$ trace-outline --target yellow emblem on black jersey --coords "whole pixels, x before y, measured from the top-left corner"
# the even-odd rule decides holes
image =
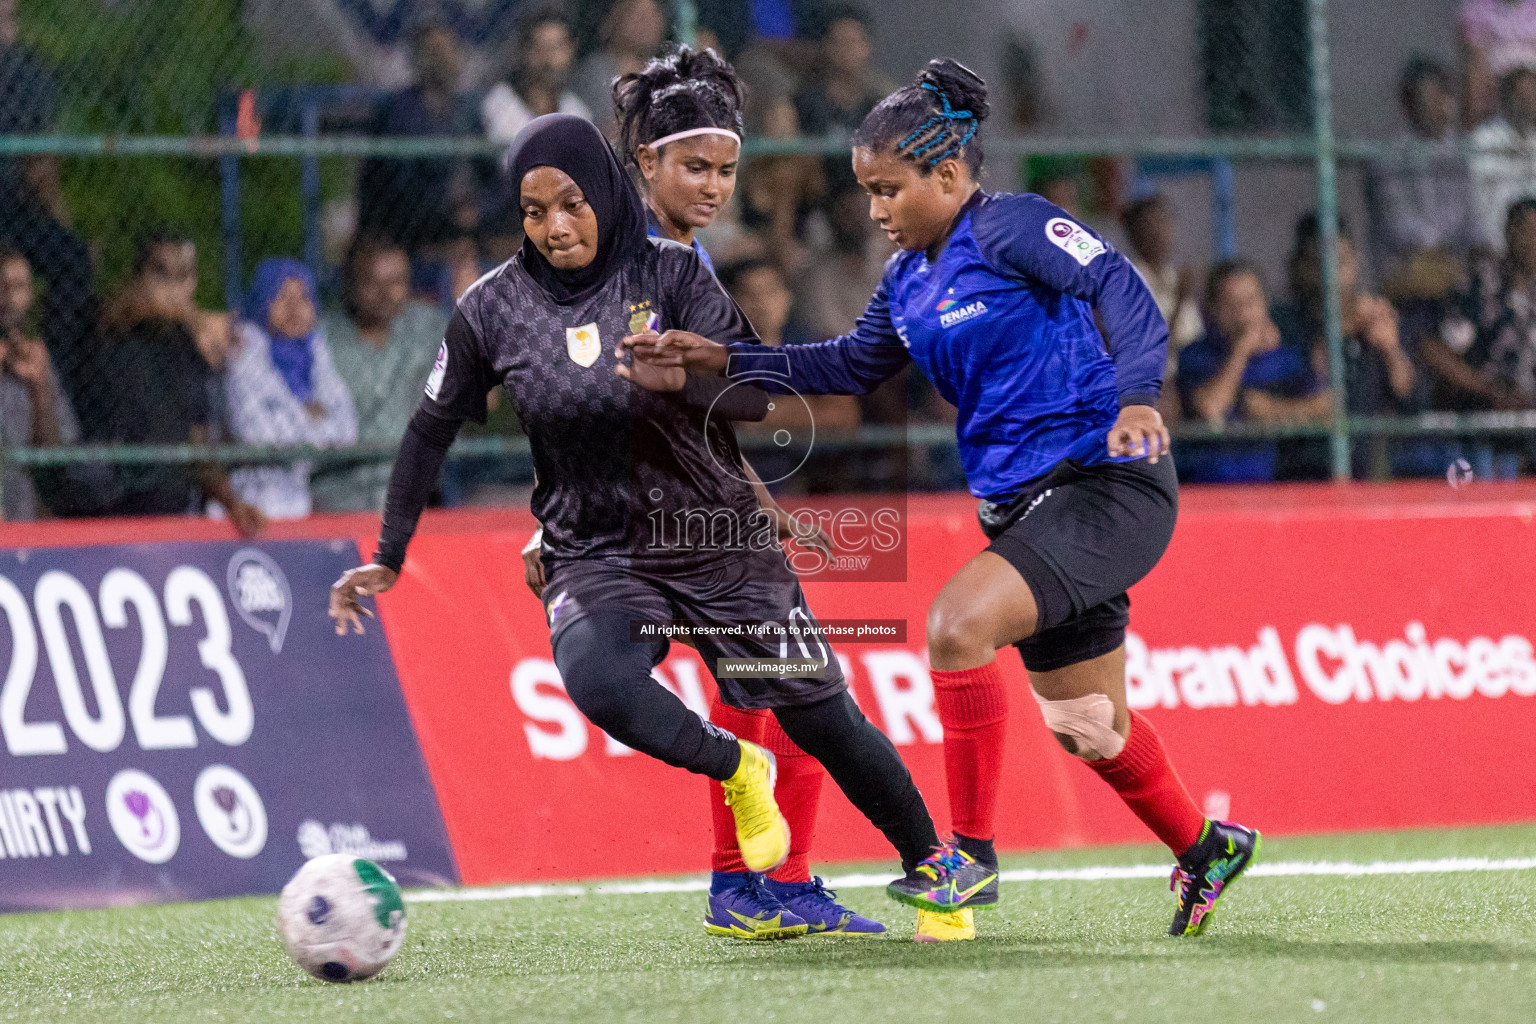
[[[567,328],[567,352],[572,361],[583,367],[590,367],[597,361],[601,353],[601,344],[598,326],[595,322],[575,328]]]

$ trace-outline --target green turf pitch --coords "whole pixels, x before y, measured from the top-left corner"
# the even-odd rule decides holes
[[[757,945],[705,937],[701,894],[603,895],[410,905],[408,943],[384,975],[367,983],[337,987],[311,980],[286,960],[275,934],[273,898],[104,911],[0,917],[0,1019],[178,1023],[186,1021],[532,1022],[663,1021],[754,1024],[767,1021],[1147,1022],[1353,1021],[1396,1024],[1536,1022],[1536,870],[1367,877],[1252,877],[1237,883],[1205,937],[1180,941],[1164,935],[1174,908],[1165,884],[1152,880],[1005,883],[1000,907],[980,915],[979,941],[924,947],[909,942],[913,915],[873,889],[845,890],[846,903],[891,925],[886,939],[810,939]],[[1263,862],[1402,860],[1443,857],[1521,857],[1536,854],[1536,826],[1266,840]],[[1152,847],[1120,847],[1008,858],[1005,868],[1148,863],[1162,858]]]

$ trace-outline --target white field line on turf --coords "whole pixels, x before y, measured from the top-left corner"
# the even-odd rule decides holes
[[[1350,862],[1296,861],[1255,864],[1247,873],[1250,877],[1361,876],[1517,871],[1536,869],[1536,858],[1449,858],[1403,861]],[[710,886],[707,879],[607,882],[593,885],[518,885],[499,887],[410,891],[405,898],[413,902],[449,902],[592,895],[658,894],[704,892]],[[1063,869],[1015,869],[1001,872],[1001,880],[1009,882],[1081,881],[1131,880],[1168,877],[1169,865],[1141,864]],[[834,889],[880,888],[892,880],[892,874],[853,874],[828,878],[825,884]]]

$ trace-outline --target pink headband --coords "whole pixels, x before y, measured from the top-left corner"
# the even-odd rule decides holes
[[[651,149],[655,150],[669,143],[692,137],[709,134],[725,136],[735,141],[739,146],[741,142],[740,136],[735,132],[728,129],[710,126],[691,129],[674,133],[655,140],[647,144]]]

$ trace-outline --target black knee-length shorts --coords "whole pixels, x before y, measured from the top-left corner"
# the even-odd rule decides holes
[[[721,626],[751,624],[793,628],[748,630],[732,635],[723,631],[696,635],[690,640],[716,680],[723,701],[742,710],[814,704],[848,689],[841,667],[825,637],[815,637],[817,625],[795,574],[773,550],[702,571],[660,573],[598,560],[575,561],[556,566],[542,595],[554,645],[564,630],[590,613],[621,611],[630,617],[632,642],[652,644],[654,665],[664,659],[668,646],[665,638],[644,627],[681,621]],[[824,665],[815,675],[720,675],[721,659],[779,659],[820,659]]]
[[[1007,502],[983,503],[978,513],[992,550],[1014,566],[1030,587],[1038,610],[1036,633],[1016,644],[1028,670],[1051,671],[1107,654],[1123,644],[1131,606],[1127,590],[1149,573],[1165,552],[1173,533],[1178,507],[1177,479],[1172,456],[1164,456],[1154,465],[1144,460],[1084,466],[1066,459]]]

